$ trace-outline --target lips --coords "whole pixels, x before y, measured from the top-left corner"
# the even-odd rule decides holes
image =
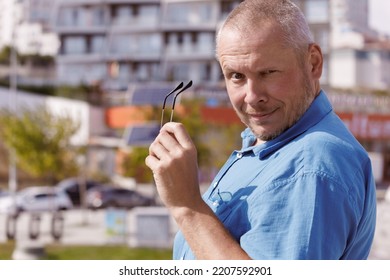
[[[250,119],[255,119],[253,120],[259,121],[264,120],[272,115],[277,109],[275,109],[270,111],[264,112],[248,112],[246,113]]]

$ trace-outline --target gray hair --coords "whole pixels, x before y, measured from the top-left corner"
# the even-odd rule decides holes
[[[221,31],[226,28],[234,28],[245,34],[252,30],[256,30],[262,22],[267,21],[276,22],[280,27],[282,31],[286,47],[290,47],[296,50],[298,55],[306,52],[308,45],[314,42],[314,40],[307,23],[305,17],[302,12],[295,4],[288,0],[246,0],[242,2],[229,14],[217,35],[217,48]]]

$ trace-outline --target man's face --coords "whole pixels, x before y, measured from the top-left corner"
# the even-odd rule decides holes
[[[280,30],[274,25],[265,23],[260,30],[254,28],[249,34],[242,34],[234,29],[225,29],[221,35],[218,43],[217,54],[224,75],[229,97],[234,108],[243,123],[249,127],[260,141],[268,141],[274,138],[293,125],[307,109],[315,97],[314,83],[310,74],[310,59],[305,57],[305,61],[299,62],[296,53],[293,49],[284,47]]]

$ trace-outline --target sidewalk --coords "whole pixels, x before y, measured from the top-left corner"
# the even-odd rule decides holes
[[[39,224],[39,235],[34,241],[29,238],[31,218],[31,213],[22,213],[17,220],[16,225],[16,238],[17,242],[31,244],[36,243],[43,245],[56,242],[66,245],[104,245],[116,243],[131,246],[142,246],[139,244],[151,244],[144,246],[171,247],[173,243],[173,238],[177,228],[165,207],[138,207],[128,211],[120,210],[115,211],[106,209],[97,211],[76,209],[63,212],[63,233],[61,238],[57,242],[52,235],[52,228],[51,224],[53,215],[52,213],[41,213]],[[0,243],[6,242],[6,216],[0,213]]]
[[[104,210],[96,211],[90,211],[72,210],[64,213],[64,233],[59,243],[69,245],[106,245],[111,243],[110,238],[107,234],[106,227],[106,213]],[[390,260],[390,201],[380,200],[377,205],[377,228],[371,253],[369,257],[370,260]],[[17,240],[20,242],[36,242],[43,245],[55,242],[50,231],[51,214],[47,213],[42,215],[40,225],[40,234],[36,241],[29,241],[28,232],[28,224],[30,220],[30,216],[26,214],[21,215],[17,223]],[[0,243],[6,242],[5,225],[5,216],[0,214]],[[131,236],[135,233],[129,232],[126,244],[131,246],[130,242]],[[128,225],[130,224],[132,217],[130,210],[127,215]],[[170,236],[173,238],[174,231]]]

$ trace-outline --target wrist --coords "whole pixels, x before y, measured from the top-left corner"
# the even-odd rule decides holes
[[[202,218],[199,218],[211,212],[212,213],[211,209],[208,206],[202,199],[199,203],[195,204],[190,207],[186,206],[171,207],[169,210],[172,216],[180,228],[186,224],[191,224],[195,225],[196,221],[197,220]]]

